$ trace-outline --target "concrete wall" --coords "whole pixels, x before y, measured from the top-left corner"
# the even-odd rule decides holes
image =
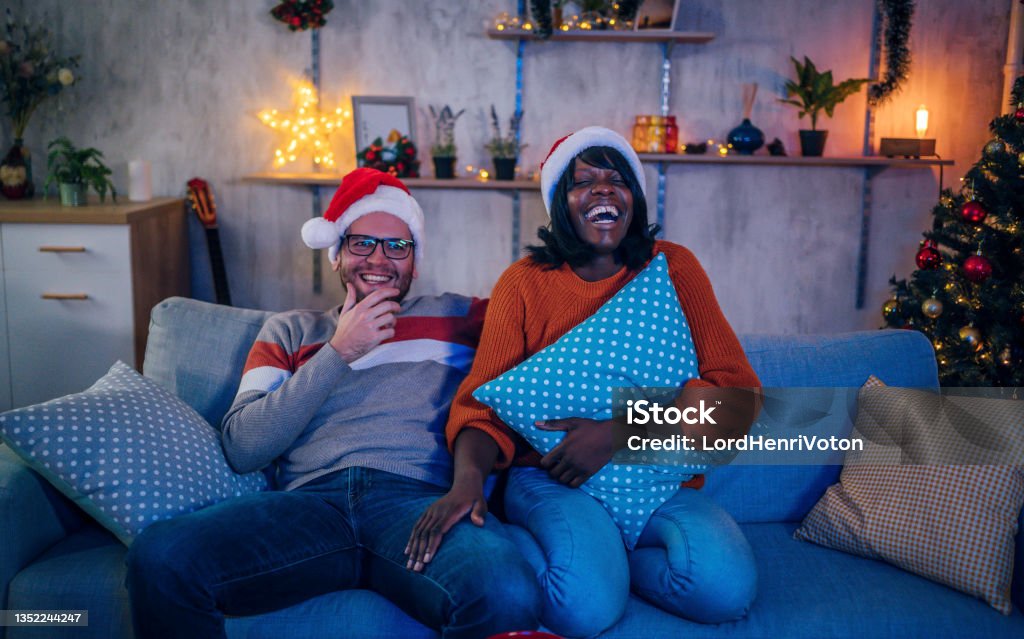
[[[61,133],[104,151],[126,190],[126,162],[136,157],[151,160],[156,195],[183,195],[185,181],[197,174],[211,180],[216,193],[233,296],[237,305],[274,310],[334,305],[341,290],[324,260],[324,295],[311,293],[311,256],[298,237],[299,225],[312,214],[309,189],[241,183],[241,175],[267,170],[276,139],[253,115],[263,107],[289,108],[293,82],[310,63],[310,34],[292,34],[268,16],[272,0],[8,0],[15,11],[51,21],[63,52],[81,52],[81,83],[41,109],[25,134],[42,177],[44,143]],[[938,188],[938,171],[888,169],[875,178],[867,309],[855,312],[854,295],[863,169],[674,166],[668,170],[666,237],[690,246],[704,263],[729,318],[741,332],[825,332],[877,327],[890,274],[908,275],[921,231],[928,227]],[[506,119],[514,105],[515,43],[487,39],[483,29],[499,12],[516,8],[513,1],[339,0],[322,33],[324,104],[347,104],[351,95],[411,95],[419,108],[417,130],[430,131],[426,105],[447,103],[467,110],[456,130],[461,164],[486,162],[487,114],[492,102]],[[873,0],[826,4],[815,0],[685,0],[681,29],[714,31],[718,37],[708,45],[681,45],[672,54],[672,111],[681,118],[683,139],[722,138],[741,118],[742,83],[759,82],[761,89],[752,119],[769,137],[780,137],[792,154],[798,151],[796,111],[775,101],[791,71],[789,57],[807,55],[842,78],[867,74]],[[940,155],[958,160],[943,178],[955,185],[988,140],[987,123],[998,111],[1010,0],[920,0],[912,40],[914,69],[902,92],[877,114],[877,135],[913,136],[913,112],[921,102],[929,106]],[[553,140],[578,126],[600,122],[628,135],[634,114],[658,112],[661,48],[642,44],[530,43],[524,59],[524,167],[535,170]],[[426,261],[414,290],[423,293],[451,290],[484,296],[509,261],[511,197],[503,194],[426,190],[415,192],[429,217]],[[821,127],[830,130],[827,155],[859,155],[864,132],[864,92],[846,101]],[[196,298],[212,298],[204,240],[193,220],[193,286]],[[523,241],[546,219],[540,197],[523,196]],[[351,127],[333,139],[344,170],[355,166]],[[653,192],[656,177],[652,166],[646,177]],[[0,141],[9,146],[10,129],[3,129]]]

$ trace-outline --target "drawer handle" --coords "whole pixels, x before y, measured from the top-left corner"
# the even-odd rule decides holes
[[[82,293],[63,294],[61,293],[42,293],[41,298],[49,300],[89,300],[89,295]]]
[[[86,248],[83,246],[42,246],[38,248],[39,252],[60,253],[82,253],[86,252]]]

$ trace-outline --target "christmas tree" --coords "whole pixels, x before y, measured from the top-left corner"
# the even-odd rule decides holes
[[[934,344],[942,386],[1024,386],[1024,75],[1014,83],[1009,113],[995,118],[989,126],[994,138],[984,145],[982,157],[964,176],[959,194],[946,188],[933,210],[933,227],[924,236],[916,256],[917,268],[908,280],[891,279],[894,296],[883,305],[883,316],[888,327],[916,329],[926,334]]]

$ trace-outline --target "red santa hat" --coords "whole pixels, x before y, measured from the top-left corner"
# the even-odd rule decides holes
[[[598,126],[589,126],[562,138],[555,142],[541,166],[541,186],[544,203],[549,216],[551,215],[551,203],[556,186],[572,160],[586,149],[599,146],[608,146],[620,152],[630,165],[646,197],[646,182],[642,165],[638,156],[626,139],[612,130]]]
[[[329,249],[329,259],[335,260],[341,247],[341,238],[352,223],[365,215],[376,212],[388,213],[400,219],[407,224],[415,244],[415,258],[417,265],[423,254],[423,242],[424,218],[422,210],[405,185],[397,178],[375,169],[365,167],[356,169],[344,176],[327,209],[321,218],[314,218],[305,222],[302,228],[302,238],[306,245],[314,249]]]

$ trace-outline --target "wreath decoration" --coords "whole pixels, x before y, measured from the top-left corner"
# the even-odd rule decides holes
[[[321,28],[326,24],[326,16],[334,7],[333,0],[283,0],[270,11],[271,15],[277,20],[287,25],[290,31],[302,31]]]
[[[357,153],[358,166],[373,168],[390,174],[399,178],[410,178],[419,177],[419,163],[416,146],[408,137],[400,134],[396,131],[392,131],[388,138],[388,143],[386,147],[381,137],[375,138],[371,144]]]

